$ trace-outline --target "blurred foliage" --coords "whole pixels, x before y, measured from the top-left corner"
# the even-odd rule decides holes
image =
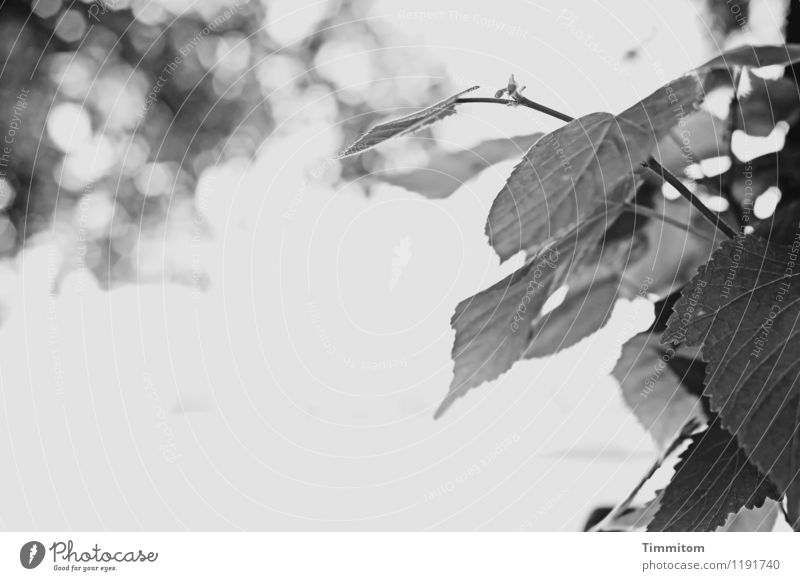
[[[4,65],[0,75],[0,128],[6,147],[0,161],[0,253],[14,253],[30,238],[43,232],[55,236],[66,257],[64,268],[87,267],[105,284],[134,280],[187,280],[187,258],[169,256],[193,238],[209,235],[195,199],[196,186],[204,171],[231,163],[249,162],[263,142],[314,124],[337,125],[343,141],[354,137],[377,119],[373,110],[415,105],[451,88],[438,87],[435,64],[405,63],[402,48],[379,50],[392,40],[392,31],[364,17],[367,3],[333,1],[298,10],[295,2],[249,0],[97,0],[93,2],[34,0],[0,5],[0,50]],[[350,180],[384,166],[388,154],[374,153],[357,160],[329,164],[325,174]],[[402,159],[419,158],[419,151],[407,146]]]

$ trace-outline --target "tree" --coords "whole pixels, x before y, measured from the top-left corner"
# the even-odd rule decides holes
[[[487,238],[502,262],[521,251],[527,256],[524,265],[509,276],[457,305],[451,322],[455,332],[454,377],[437,417],[468,392],[501,375],[521,359],[554,354],[603,327],[617,298],[648,297],[657,312],[656,324],[627,343],[614,373],[632,410],[669,455],[689,440],[668,486],[634,519],[652,530],[716,530],[740,511],[779,501],[790,524],[800,531],[800,365],[800,262],[800,204],[794,196],[796,147],[751,160],[733,150],[732,134],[767,135],[781,122],[793,124],[800,114],[797,85],[790,80],[758,77],[752,69],[800,62],[800,45],[747,47],[729,51],[667,84],[619,114],[595,113],[574,119],[524,97],[514,78],[492,97],[474,97],[474,88],[458,93],[416,113],[373,127],[341,154],[355,155],[455,114],[463,103],[494,103],[532,109],[565,120],[564,126],[535,140],[491,205],[486,227]],[[732,94],[727,119],[721,119],[701,107],[707,95],[716,90]],[[726,159],[729,167],[713,176],[702,172],[702,160]],[[549,297],[564,285],[569,289],[561,305],[546,313],[542,310]],[[675,202],[661,195],[665,184],[681,195]],[[773,213],[762,210],[778,199],[776,186],[783,192]],[[612,521],[628,509],[629,499],[610,516]],[[424,187],[425,180],[405,175],[406,182]],[[713,210],[703,200],[714,200]]]

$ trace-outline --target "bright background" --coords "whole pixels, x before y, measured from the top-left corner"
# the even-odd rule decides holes
[[[410,137],[389,144],[357,170],[333,159],[367,107],[377,121],[478,83],[489,96],[514,73],[530,97],[575,116],[597,110],[618,111],[716,52],[701,3],[688,1],[438,2],[359,2],[341,19],[337,2],[267,1],[262,31],[279,47],[270,52],[238,54],[257,71],[275,125],[256,135],[252,155],[222,155],[204,160],[191,195],[165,206],[172,225],[133,236],[125,280],[109,286],[97,282],[97,265],[75,265],[75,214],[63,213],[0,265],[0,462],[4,466],[0,526],[5,529],[216,530],[579,530],[593,507],[616,504],[639,481],[657,451],[622,401],[609,374],[625,338],[650,324],[648,305],[620,302],[607,329],[554,358],[521,362],[500,379],[468,394],[437,422],[431,417],[451,381],[451,315],[457,302],[496,281],[519,265],[521,257],[501,267],[482,232],[486,214],[514,161],[491,167],[446,199],[435,200],[372,180],[371,173],[426,163],[428,141]],[[453,151],[489,138],[551,130],[559,123],[528,110],[472,104],[432,130],[440,148]],[[54,102],[47,138],[62,145],[73,175],[84,176],[110,161],[77,154],[81,144],[104,138],[107,127],[85,124],[84,111]],[[727,42],[780,42],[783,2],[753,1],[751,29]],[[95,194],[81,208],[92,232],[110,227],[116,201]],[[288,54],[322,27],[329,35],[310,65]],[[326,82],[301,84],[305,65]],[[193,7],[164,0],[163,15]],[[170,187],[140,195],[171,197]],[[148,176],[180,169],[155,165]],[[137,93],[122,85],[141,104],[147,85]]]

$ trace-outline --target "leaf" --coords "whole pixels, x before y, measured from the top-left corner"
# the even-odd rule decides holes
[[[796,480],[789,486],[786,492],[786,520],[795,532],[800,532],[800,481]]]
[[[435,418],[440,417],[456,399],[463,396],[466,391],[498,377],[522,357],[529,340],[527,328],[531,319],[537,315],[550,292],[555,289],[563,278],[563,261],[568,259],[571,244],[566,241],[542,252],[527,261],[525,265],[506,278],[487,289],[459,303],[451,320],[451,325],[455,330],[455,340],[452,352],[454,364],[454,375],[449,392],[435,414]]]
[[[612,204],[610,211],[617,217],[621,211],[619,204],[630,200],[631,192],[615,188],[619,180],[632,173],[648,156],[650,151],[677,119],[664,120],[664,111],[669,111],[666,93],[659,92],[617,117],[608,113],[594,113],[575,120],[549,134],[534,144],[514,170],[492,205],[486,227],[487,236],[501,259],[506,260],[521,250],[531,254],[600,209]],[[697,79],[687,76],[676,84],[676,93],[694,95],[698,92]],[[660,131],[651,131],[651,121],[663,125]]]
[[[798,231],[798,224],[800,224],[800,201],[797,201],[784,205],[769,218],[758,224],[753,233],[775,244],[791,245],[793,242]]]
[[[563,302],[551,311],[533,320],[530,329],[531,339],[524,358],[546,357],[570,347],[599,330],[607,323],[617,300],[623,298],[632,299],[637,293],[639,285],[632,286],[622,280],[622,275],[630,265],[635,264],[648,254],[647,238],[644,231],[649,225],[652,218],[642,214],[643,206],[637,205],[625,209],[625,213],[608,228],[598,250],[591,253],[581,262],[581,268],[573,268],[569,275],[567,292]],[[636,198],[649,198],[651,183],[643,183],[644,187],[638,189]]]
[[[714,249],[724,237],[712,226],[684,199],[668,200],[658,191],[651,201],[637,200],[634,213],[627,208],[625,216],[632,216],[639,228],[620,243],[609,245],[606,239],[601,258],[587,259],[581,272],[571,272],[568,281],[568,291],[563,303],[549,313],[532,322],[532,341],[525,353],[526,358],[549,356],[567,348],[602,328],[606,323],[618,299],[631,299],[638,295],[664,297],[687,283],[700,265],[708,261]],[[653,204],[652,208],[643,206],[644,203]],[[679,228],[675,223],[686,224]]]
[[[768,532],[772,531],[776,522],[779,511],[779,502],[767,498],[762,506],[751,509],[742,509],[739,513],[731,515],[725,525],[719,530],[726,532]]]
[[[457,306],[451,322],[455,335],[452,357],[454,364],[454,376],[448,393],[434,416],[438,418],[459,398],[469,390],[498,377],[525,355],[536,339],[534,323],[542,319],[541,308],[552,293],[570,279],[580,285],[589,285],[593,273],[606,275],[618,270],[619,261],[625,252],[630,252],[631,240],[613,239],[615,228],[609,229],[607,213],[601,211],[570,231],[539,254],[531,258],[517,271],[491,287],[463,301]],[[618,187],[635,191],[642,182],[638,173],[629,180],[623,180]]]
[[[698,398],[690,394],[682,385],[683,376],[676,373],[670,363],[679,358],[692,362],[693,360],[680,355],[673,348],[660,346],[657,335],[647,332],[638,334],[623,345],[621,356],[612,373],[619,383],[624,400],[636,417],[660,448],[665,449],[691,418],[705,420]]]
[[[374,147],[391,138],[410,133],[418,130],[455,113],[456,100],[463,95],[479,88],[475,86],[454,95],[418,112],[398,119],[374,126],[355,142],[340,154],[340,158],[358,154]],[[695,69],[694,73],[702,73],[734,66],[753,66],[784,65],[800,60],[800,46],[790,44],[782,46],[739,47],[720,56]],[[658,95],[663,98],[663,92],[671,87],[679,87],[685,81],[686,77],[670,83],[643,101],[616,118],[622,124],[629,120],[643,128],[649,125],[656,134],[666,121],[662,117],[675,117],[666,105],[657,106],[647,101]],[[702,85],[698,85],[694,95],[680,95],[678,101],[669,101],[676,109],[682,106],[693,110],[702,99]],[[647,116],[643,119],[649,123],[642,124],[642,112]],[[642,111],[636,111],[641,105]],[[685,110],[681,115],[688,114]]]
[[[584,265],[610,225],[616,223],[627,201],[633,199],[642,170],[634,159],[641,159],[670,128],[699,104],[705,86],[700,74],[694,73],[666,86],[618,116],[602,113],[593,114],[570,123],[535,143],[512,174],[507,185],[494,202],[487,227],[490,239],[503,260],[524,248],[529,257],[524,266],[509,277],[459,304],[451,321],[456,335],[453,349],[454,377],[448,393],[436,414],[440,416],[453,402],[467,391],[504,373],[531,348],[542,307],[549,294],[565,283],[569,285],[572,272]],[[543,268],[553,251],[566,258],[556,267]],[[512,187],[520,186],[523,194],[519,200],[514,199]],[[605,318],[601,316],[593,323],[602,325]],[[513,217],[525,217],[524,224]],[[498,230],[493,229],[493,219],[497,221]]]
[[[734,65],[759,65],[786,64],[800,59],[800,45],[787,45],[783,47],[742,47],[721,55],[686,75],[669,83],[620,114],[593,113],[572,121],[541,139],[529,150],[493,203],[486,227],[486,234],[502,261],[522,250],[531,255],[609,202],[616,203],[627,200],[613,197],[617,181],[646,161],[654,147],[679,123],[698,108],[707,92],[731,80],[727,72],[719,71]]]
[[[794,270],[800,243],[797,237],[793,246],[771,243],[757,236],[745,236],[724,242],[687,286],[676,304],[663,338],[665,342],[702,347],[703,359],[707,361],[706,390],[712,410],[719,413],[723,427],[734,434],[753,462],[784,492],[798,475],[800,468],[800,432],[797,427],[800,416],[800,344],[798,340],[800,311],[800,273]]]
[[[469,390],[498,377],[524,356],[536,341],[535,323],[542,320],[541,308],[552,293],[568,281],[590,288],[592,278],[619,274],[619,266],[632,251],[632,239],[616,238],[615,228],[609,229],[609,217],[606,211],[601,210],[567,233],[537,255],[531,258],[510,276],[459,304],[451,320],[451,325],[455,331],[455,340],[452,352],[454,375],[448,394],[434,416],[439,418],[453,402]],[[635,192],[642,183],[640,171],[619,183],[618,188]]]
[[[727,523],[729,515],[737,513],[743,508],[751,509],[762,506],[767,498],[778,499],[778,493],[768,479],[749,463],[747,455],[739,448],[734,438],[720,426],[718,421],[713,421],[705,431],[692,436],[690,445],[680,457],[670,482],[659,498],[660,507],[646,530],[661,532],[685,532],[712,531]]]
[[[786,65],[800,61],[800,45],[794,44],[786,44],[784,45],[772,45],[756,46],[746,45],[727,51],[704,64],[697,70],[705,70],[729,68],[735,66],[743,66],[755,68],[778,65]]]
[[[531,340],[531,324],[539,315],[542,307],[551,293],[564,283],[570,271],[582,265],[586,259],[586,248],[592,248],[607,228],[605,213],[598,213],[548,247],[526,261],[522,267],[498,283],[459,303],[451,320],[455,335],[452,357],[454,364],[454,376],[448,393],[434,416],[438,418],[459,398],[469,390],[498,377],[522,357]],[[633,178],[630,183],[619,186],[635,188]]]
[[[454,114],[456,102],[461,96],[478,88],[474,86],[449,97],[429,107],[401,118],[377,125],[373,127],[340,154],[339,158],[359,154],[380,144],[389,139],[414,132]]]
[[[603,278],[594,278],[586,284],[575,287],[571,286],[563,303],[555,309],[532,323],[530,343],[524,354],[525,358],[545,357],[570,347],[599,330],[607,323],[618,296],[620,281],[619,276],[610,276]]]
[[[489,167],[500,162],[521,154],[541,137],[540,133],[504,139],[493,139],[484,141],[471,148],[455,152],[440,152],[431,159],[426,167],[401,171],[389,171],[374,176],[376,180],[402,187],[408,190],[417,192],[429,198],[439,199],[450,196],[467,181]]]
[[[572,266],[563,280],[569,287],[564,302],[546,315],[534,314],[519,325],[528,325],[530,341],[508,352],[525,358],[544,357],[568,348],[602,328],[606,324],[616,302],[620,298],[631,299],[644,291],[664,295],[686,283],[698,266],[708,260],[719,235],[685,200],[668,201],[657,191],[654,201],[638,200],[634,213],[627,209],[628,225],[620,228],[622,217],[606,233],[603,241]],[[596,233],[576,240],[576,244],[588,247],[598,238]],[[682,229],[664,221],[669,216],[690,226]],[[483,336],[495,348],[497,340],[484,331]],[[456,324],[457,342],[465,328]],[[464,362],[462,358],[454,357],[457,371]],[[645,208],[644,203],[655,203],[655,208]],[[502,372],[511,367],[503,364]]]

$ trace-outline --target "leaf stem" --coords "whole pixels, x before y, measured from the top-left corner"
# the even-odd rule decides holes
[[[500,98],[484,97],[463,97],[455,100],[455,104],[472,103],[493,103],[509,105],[514,105],[518,103],[511,99]]]
[[[703,217],[730,238],[736,237],[736,231],[727,224],[722,218],[707,207],[675,176],[654,159],[651,157],[641,164],[671,185],[701,213]],[[566,122],[572,122],[574,118],[551,108],[532,101],[516,91],[511,94],[511,99],[495,98],[458,98],[455,103],[485,102],[507,104],[518,104],[546,114]]]
[[[546,114],[566,122],[574,121],[574,118],[553,109],[530,100],[518,93],[514,93],[511,99],[492,97],[468,97],[458,98],[455,102],[456,104],[475,103],[492,103],[510,105],[521,105]]]
[[[533,101],[516,92],[511,97],[518,103],[534,110],[538,111],[567,122],[574,120],[574,118],[558,111]]]
[[[646,161],[641,164],[658,175],[665,181],[671,185],[685,198],[689,200],[696,209],[712,224],[723,233],[730,238],[736,238],[736,232],[723,220],[719,214],[716,214],[706,206],[695,196],[694,196],[682,182],[659,163],[651,157]]]

